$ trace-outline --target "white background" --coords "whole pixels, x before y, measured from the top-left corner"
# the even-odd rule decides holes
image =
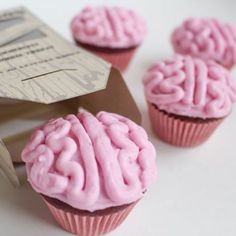
[[[169,41],[170,34],[174,27],[181,23],[183,19],[189,16],[212,16],[236,25],[236,0],[180,0],[176,1],[172,0],[145,0],[88,1],[82,0],[46,0],[29,1],[0,0],[0,9],[21,5],[25,5],[68,39],[71,40],[69,25],[71,19],[86,3],[97,4],[117,4],[127,6],[137,10],[146,17],[149,27],[149,33],[136,55],[124,77],[142,113],[144,125],[157,149],[158,179],[155,185],[150,188],[145,197],[137,206],[122,226],[109,235],[118,236],[226,236],[236,236],[236,157],[235,153],[236,141],[236,109],[225,121],[210,140],[200,147],[189,149],[176,148],[163,143],[155,138],[151,131],[147,113],[147,109],[143,94],[141,79],[145,71],[150,64],[173,53]],[[19,173],[23,172],[22,177],[23,187],[14,190],[1,176],[0,183],[0,236],[55,236],[70,235],[59,228],[54,221],[38,195],[34,193],[26,182],[24,172],[17,169]]]

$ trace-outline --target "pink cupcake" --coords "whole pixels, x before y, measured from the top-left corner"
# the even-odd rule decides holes
[[[236,63],[236,27],[226,23],[222,23],[215,19],[207,19],[191,18],[184,21],[182,25],[175,29],[173,33],[171,38],[172,44],[176,53],[198,57],[205,60],[209,59],[213,60],[229,69]]]
[[[142,42],[146,34],[147,30],[146,22],[139,14],[134,11],[119,7],[115,7],[95,6],[97,7],[88,6],[82,10],[79,14],[74,17],[71,23],[71,30],[74,38],[78,45],[88,50],[110,62],[121,71],[125,70],[129,64],[137,48]]]
[[[148,104],[150,117],[153,128],[158,137],[168,143],[178,146],[182,146],[186,147],[199,145],[209,138],[214,131],[219,125],[231,112],[233,103],[236,101],[236,86],[228,70],[213,61],[206,61],[188,56],[180,56],[178,55],[170,59],[165,60],[151,66],[144,76],[145,93]]]
[[[107,233],[119,226],[125,219],[135,205],[144,195],[148,187],[156,178],[155,150],[152,144],[148,140],[146,132],[139,126],[130,120],[122,116],[113,113],[101,112],[94,116],[87,112],[82,112],[77,115],[69,115],[65,118],[60,118],[49,122],[34,132],[31,139],[22,152],[22,158],[26,165],[28,179],[34,190],[41,194],[45,202],[59,225],[67,231],[82,236],[95,236]]]

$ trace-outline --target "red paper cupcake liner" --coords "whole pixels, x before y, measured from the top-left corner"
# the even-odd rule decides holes
[[[127,68],[131,60],[132,59],[137,48],[138,47],[134,47],[125,49],[119,49],[105,48],[101,48],[77,42],[77,45],[84,48],[85,49],[111,63],[114,67],[118,69],[122,72],[124,72]]]
[[[199,118],[198,120],[193,118],[185,119],[182,117],[175,115],[169,114],[156,108],[155,105],[149,103],[149,113],[151,121],[152,127],[156,135],[162,140],[170,144],[177,146],[183,147],[187,147],[196,146],[201,144],[207,140],[221,123],[225,118],[201,120]]]
[[[131,60],[132,59],[136,49],[131,49],[133,50],[129,50],[122,52],[120,52],[109,54],[97,51],[91,51],[94,53],[98,56],[111,63],[114,67],[118,68],[121,72],[124,72],[127,68]]]
[[[108,212],[107,214],[87,214],[89,215],[83,214],[77,214],[60,209],[56,207],[44,199],[44,200],[53,216],[59,225],[65,230],[71,233],[81,236],[97,236],[105,234],[110,232],[116,228],[124,221],[131,211],[136,204],[136,202],[128,205],[120,210]]]

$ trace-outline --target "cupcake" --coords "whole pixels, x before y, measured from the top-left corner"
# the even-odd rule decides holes
[[[188,56],[183,56],[177,55],[170,59],[165,60],[151,66],[144,76],[145,93],[148,104],[150,117],[153,129],[159,138],[173,145],[187,147],[199,145],[209,138],[222,121],[231,113],[233,102],[236,102],[236,86],[228,70],[213,61],[206,61]]]
[[[94,116],[87,112],[82,112],[77,115],[69,115],[65,118],[61,118],[52,120],[34,132],[31,139],[22,152],[22,159],[26,164],[28,179],[34,190],[41,194],[46,204],[59,225],[67,231],[82,236],[95,236],[104,234],[110,232],[122,223],[136,204],[144,195],[148,187],[156,178],[155,150],[152,144],[148,140],[147,135],[143,128],[139,126],[127,118],[113,113],[101,112]]]
[[[121,71],[124,71],[128,66],[136,50],[143,40],[147,31],[147,27],[144,19],[137,13],[135,11],[119,7],[115,7],[95,6],[97,7],[88,6],[82,10],[79,14],[74,17],[71,23],[71,30],[74,38],[78,45],[101,57],[111,63]]]
[[[176,53],[198,57],[205,60],[207,59],[213,60],[229,69],[236,63],[236,27],[226,23],[222,23],[215,19],[190,18],[184,21],[181,26],[175,29],[172,35],[171,39],[173,47]]]

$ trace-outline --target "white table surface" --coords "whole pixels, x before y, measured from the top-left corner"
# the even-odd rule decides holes
[[[236,236],[236,157],[235,153],[236,127],[236,109],[225,121],[210,140],[200,147],[189,149],[176,148],[163,143],[155,138],[150,128],[141,80],[143,74],[148,66],[157,60],[171,55],[172,51],[169,39],[172,29],[188,16],[211,16],[236,24],[236,0],[167,0],[163,1],[159,0],[113,0],[106,1],[64,0],[57,1],[33,0],[0,0],[0,9],[21,5],[25,5],[68,39],[71,40],[70,32],[68,27],[71,17],[87,3],[96,4],[118,4],[131,7],[138,10],[146,17],[149,27],[149,33],[144,43],[138,51],[132,63],[124,76],[127,83],[142,113],[144,125],[157,149],[158,157],[157,161],[159,173],[157,183],[150,188],[145,197],[138,205],[122,226],[110,234],[114,236],[144,236]],[[22,188],[16,189],[12,188],[2,177],[0,181],[0,236],[50,236],[54,235],[61,236],[70,235],[59,228],[54,221],[38,195],[33,192],[25,180],[24,169],[17,168],[23,183]]]

